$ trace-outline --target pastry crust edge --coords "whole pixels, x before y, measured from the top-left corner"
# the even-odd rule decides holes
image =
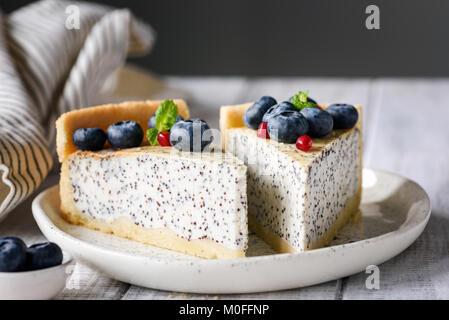
[[[71,111],[63,114],[56,120],[56,149],[59,161],[64,162],[70,154],[78,150],[72,141],[72,137],[73,133],[76,129],[97,127],[102,129],[106,132],[108,126],[116,122],[126,120],[130,120],[138,122],[145,133],[148,128],[148,120],[156,111],[160,104],[164,100],[146,100],[144,101],[128,101],[117,104],[108,104],[89,107]],[[185,119],[190,118],[189,109],[185,101],[181,99],[173,99],[174,103],[178,105],[178,113]],[[146,135],[144,133],[143,144],[147,141]],[[109,145],[107,142],[105,148]]]

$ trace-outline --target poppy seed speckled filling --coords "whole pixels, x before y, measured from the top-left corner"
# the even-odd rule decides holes
[[[112,158],[98,154],[94,156],[87,152],[84,156],[69,158],[70,177],[73,190],[74,203],[79,211],[91,217],[109,222],[122,217],[130,218],[137,226],[148,228],[168,228],[182,238],[189,240],[196,239],[210,239],[229,248],[246,250],[248,238],[246,184],[246,168],[237,160],[214,161],[206,156],[202,159],[196,158],[169,157],[143,153],[135,156],[116,156]]]
[[[229,150],[248,165],[248,212],[263,227],[286,241],[299,252],[309,248],[316,242],[330,229],[349,200],[357,196],[360,180],[360,147],[359,143],[360,129],[355,129],[346,133],[334,132],[329,136],[328,140],[323,139],[319,151],[311,152],[304,152],[297,150],[295,144],[285,144],[258,138],[256,131],[243,128],[229,130]]]

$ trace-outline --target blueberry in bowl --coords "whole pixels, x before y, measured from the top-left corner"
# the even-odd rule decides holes
[[[358,120],[359,115],[357,109],[352,105],[339,103],[337,104],[333,104],[325,110],[333,117],[334,125],[334,129],[348,129],[354,127]]]
[[[275,115],[281,112],[286,111],[298,111],[296,107],[291,103],[287,101],[285,101],[278,104],[274,105],[267,110],[262,119],[262,122],[268,122],[269,119]]]
[[[4,237],[0,239],[0,272],[12,272],[31,271],[53,267],[61,264],[63,259],[63,254],[61,249],[56,243],[48,242],[35,244],[27,248],[26,244],[20,238],[14,237]]]
[[[309,124],[309,136],[319,138],[325,136],[331,132],[333,128],[333,117],[328,112],[321,109],[315,108],[305,108],[301,110],[301,114],[306,118]]]
[[[243,119],[244,123],[248,128],[256,130],[262,121],[264,115],[270,107],[277,104],[276,100],[269,96],[263,96],[244,112]]]
[[[82,150],[97,151],[102,149],[107,139],[106,133],[100,128],[80,128],[75,130],[72,136],[72,140],[74,144],[78,149]]]
[[[14,272],[23,271],[25,266],[27,256],[26,251],[27,248],[25,244],[21,239],[14,237],[5,237],[0,239],[0,272]]]
[[[121,149],[137,147],[141,144],[144,136],[143,130],[137,122],[133,121],[119,121],[109,126],[107,130],[107,137],[109,142],[113,148]]]
[[[26,249],[26,270],[37,270],[51,267],[56,266],[61,264],[63,259],[63,255],[62,251],[60,247],[54,243],[48,242],[43,243],[35,244]]]
[[[189,151],[200,152],[204,150],[213,140],[213,136],[211,135],[210,128],[207,123],[203,120],[199,119],[191,119],[189,120],[182,120],[174,124],[170,131],[170,142],[173,147],[181,151]]]
[[[284,111],[275,115],[269,119],[267,124],[267,128],[270,138],[275,140],[279,142],[288,143],[295,143],[298,137],[307,134],[309,130],[309,126],[308,122],[304,116],[300,112],[296,111]]]

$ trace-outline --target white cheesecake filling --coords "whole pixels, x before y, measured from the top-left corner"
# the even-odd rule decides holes
[[[246,167],[236,159],[225,158],[221,161],[217,161],[216,157],[192,157],[184,156],[170,157],[144,153],[132,156],[124,155],[109,157],[107,151],[100,153],[76,154],[69,159],[70,177],[72,183],[74,203],[79,211],[91,217],[108,222],[124,217],[131,219],[136,225],[146,228],[167,228],[186,240],[201,239],[210,239],[231,249],[246,250],[248,238],[246,184]]]
[[[319,153],[307,153],[297,150],[295,144],[284,144],[258,138],[255,130],[241,129],[230,129],[229,134],[229,151],[245,162],[248,166],[248,212],[263,227],[279,237],[285,240],[298,251],[302,251],[308,248],[321,238],[330,228],[337,219],[340,213],[349,200],[357,196],[360,176],[360,152],[359,139],[360,131],[356,129],[342,135],[326,144]]]
[[[308,248],[322,237],[326,231],[330,229],[350,200],[354,199],[358,194],[361,176],[360,159],[359,130],[356,129],[336,140],[323,150],[319,156],[308,166],[307,182],[305,214],[305,247]]]

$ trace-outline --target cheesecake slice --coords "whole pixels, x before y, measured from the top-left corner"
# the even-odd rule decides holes
[[[60,184],[61,211],[64,218],[71,223],[149,244],[195,256],[207,258],[232,258],[245,256],[248,240],[246,184],[246,166],[234,156],[220,152],[181,152],[172,147],[151,146],[144,143],[139,147],[119,150],[108,148],[98,151],[78,151],[69,138],[76,128],[91,127],[107,128],[113,122],[130,119],[138,121],[146,131],[147,121],[156,110],[160,102],[146,101],[93,107],[70,112],[62,116],[57,122],[58,146],[58,154],[62,164]],[[183,100],[174,100],[182,117],[188,118],[188,108]]]
[[[362,140],[362,130],[361,109],[358,105],[359,119],[354,128],[342,130],[334,130],[322,139],[314,138],[312,148],[306,152],[298,150],[294,144],[287,144],[268,139],[257,138],[257,131],[246,128],[243,122],[243,114],[253,103],[231,106],[222,106],[220,112],[220,126],[224,145],[227,151],[235,155],[248,166],[247,186],[249,227],[277,251],[285,253],[290,252],[300,252],[325,246],[333,239],[336,233],[358,210],[361,198]]]

